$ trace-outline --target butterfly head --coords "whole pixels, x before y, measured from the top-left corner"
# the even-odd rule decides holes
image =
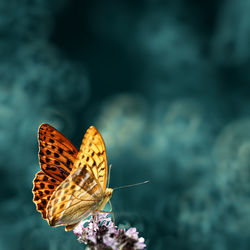
[[[113,189],[111,188],[107,188],[105,191],[105,199],[107,199],[107,201],[111,198],[113,193]]]

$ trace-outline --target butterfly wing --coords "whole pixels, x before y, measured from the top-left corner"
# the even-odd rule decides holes
[[[56,188],[60,183],[59,181],[51,177],[46,175],[43,171],[39,171],[36,175],[34,180],[33,182],[34,184],[33,189],[32,191],[34,196],[33,200],[36,205],[36,207],[39,212],[41,212],[43,218],[46,219],[46,209],[48,202],[51,197],[51,196]]]
[[[48,204],[47,209],[47,215],[48,223],[52,226],[66,225],[66,231],[73,229],[74,226],[84,218],[95,212],[99,207],[104,195],[100,186],[96,181],[95,177],[84,167],[78,169],[73,173],[64,181],[61,183],[53,194]]]
[[[39,160],[41,168],[47,175],[61,182],[69,175],[72,169],[75,160],[78,153],[78,151],[72,143],[64,136],[58,131],[54,128],[48,124],[42,124],[39,128],[38,134],[39,148]]]
[[[72,172],[68,178],[60,184],[52,196],[48,204],[47,211],[47,215],[48,221],[51,226],[66,225],[66,230],[71,230],[74,226],[76,224],[84,218],[93,213],[100,208],[105,194],[107,178],[107,162],[105,146],[101,135],[95,127],[91,126],[87,131],[83,139],[81,147],[74,164]]]
[[[47,204],[52,195],[55,190],[59,185],[69,174],[72,168],[78,152],[74,145],[58,131],[50,125],[46,124],[42,124],[39,128],[38,134],[39,148],[39,160],[42,171],[38,172],[35,177],[33,183],[33,191],[34,198],[33,200],[36,205],[37,209],[42,215],[42,217],[46,219],[46,210]]]
[[[79,168],[84,166],[85,165],[88,171],[94,174],[95,178],[102,188],[104,192],[106,188],[107,176],[107,163],[106,150],[104,142],[102,137],[98,130],[93,126],[91,126],[86,132],[82,141],[82,144],[80,148],[78,156],[74,164],[74,168]]]

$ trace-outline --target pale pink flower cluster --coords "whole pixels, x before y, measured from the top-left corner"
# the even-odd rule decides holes
[[[97,213],[96,215],[91,217],[91,219],[82,221],[74,230],[74,232],[78,237],[79,242],[87,244],[89,249],[118,250],[122,249],[125,250],[131,250],[136,249],[140,250],[146,248],[143,237],[138,238],[138,233],[135,228],[130,228],[126,231],[125,229],[118,229],[111,220],[112,219],[105,214]]]

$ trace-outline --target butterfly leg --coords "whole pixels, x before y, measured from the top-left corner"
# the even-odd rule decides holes
[[[100,213],[112,213],[113,221],[115,225],[115,218],[114,213],[112,209],[112,205],[109,199],[108,203],[109,202],[111,208],[110,211],[97,211]]]
[[[115,219],[114,212],[112,210],[112,205],[109,199],[108,203],[109,202],[111,209],[110,213],[111,212],[112,213],[113,221],[113,222],[115,226]]]

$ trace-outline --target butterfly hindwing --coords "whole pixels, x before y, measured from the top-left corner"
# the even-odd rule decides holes
[[[50,199],[54,191],[60,183],[59,181],[51,177],[46,175],[43,171],[39,171],[34,179],[33,184],[33,193],[34,197],[33,200],[36,205],[38,211],[41,212],[43,218],[46,219],[46,209],[48,202]]]
[[[38,133],[39,147],[39,160],[41,168],[47,175],[52,177],[59,181],[63,181],[70,173],[72,169],[75,160],[78,153],[78,151],[72,143],[64,136],[58,131],[54,128],[48,124],[42,124],[39,129]]]
[[[70,230],[72,229],[71,225],[76,224],[81,220],[86,217],[92,213],[98,208],[99,204],[102,200],[103,196],[102,190],[100,186],[96,181],[95,177],[84,167],[76,169],[67,179],[60,184],[52,196],[48,205],[47,210],[47,217],[48,221],[51,226],[66,225],[66,230]]]

